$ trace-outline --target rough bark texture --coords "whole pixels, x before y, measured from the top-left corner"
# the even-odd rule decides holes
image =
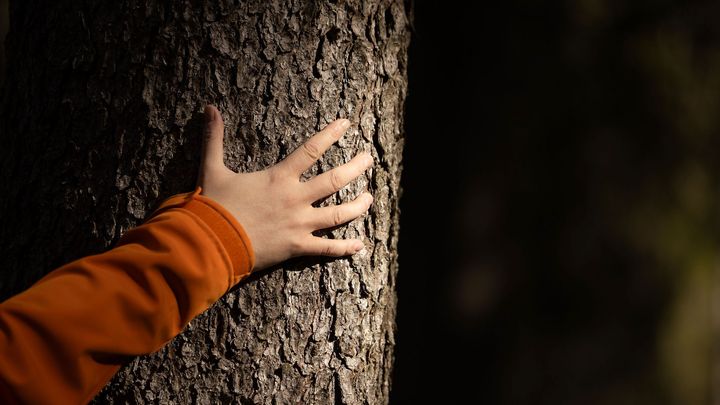
[[[345,162],[361,150],[371,150],[377,162],[373,170],[321,204],[347,202],[367,186],[376,198],[369,215],[344,227],[326,232],[327,237],[362,237],[368,241],[365,253],[341,259],[304,258],[252,277],[191,323],[186,330],[158,353],[131,361],[96,399],[100,403],[385,403],[388,399],[393,358],[398,226],[404,103],[409,36],[406,3],[392,0],[306,1],[293,0],[213,1],[126,0],[111,2],[27,0],[11,4],[11,29],[8,37],[9,69],[3,96],[0,161],[5,190],[0,197],[0,245],[3,249],[2,298],[18,291],[62,263],[109,248],[125,230],[140,223],[164,197],[193,189],[199,161],[202,107],[209,101],[218,105],[226,120],[226,165],[237,171],[254,171],[278,162],[326,123],[338,117],[349,117],[357,125],[310,170],[308,177]]]

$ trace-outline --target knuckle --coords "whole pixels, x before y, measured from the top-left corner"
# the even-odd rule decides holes
[[[343,181],[340,174],[339,174],[337,170],[331,170],[329,176],[331,187],[335,190],[339,190],[344,186]]]
[[[332,222],[333,226],[337,226],[340,225],[345,222],[344,219],[343,210],[339,207],[338,207],[333,210],[332,218]]]
[[[266,174],[268,177],[268,181],[272,184],[276,184],[280,183],[285,176],[284,175],[284,171],[283,173],[276,165],[265,170]]]
[[[331,243],[327,243],[322,247],[322,251],[321,254],[327,256],[333,256],[335,255],[335,251]]]
[[[293,257],[298,256],[304,253],[306,249],[305,244],[303,240],[299,238],[293,238],[292,240],[291,238],[289,245],[290,253]]]
[[[296,210],[292,216],[291,221],[292,225],[296,230],[304,232],[313,231],[318,230],[315,226],[319,221],[317,211],[318,213],[318,208],[307,206],[304,200],[299,203],[304,206]]]
[[[315,160],[319,159],[320,155],[320,150],[316,143],[312,141],[307,141],[309,142],[306,142],[302,145],[302,149],[307,156],[314,160]]]

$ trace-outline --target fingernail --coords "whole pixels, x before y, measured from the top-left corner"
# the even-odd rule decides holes
[[[213,119],[213,112],[210,106],[211,105],[207,105],[204,110],[204,113],[205,123],[208,123],[212,121]]]
[[[356,252],[360,251],[363,247],[364,249],[364,244],[360,241],[356,241],[353,246],[353,248],[355,251]]]
[[[343,130],[345,130],[350,127],[351,123],[350,121],[346,119],[342,119],[340,123],[340,128]]]
[[[368,202],[368,204],[370,204],[372,203],[374,199],[372,195],[368,192],[365,192],[366,196],[365,198]]]

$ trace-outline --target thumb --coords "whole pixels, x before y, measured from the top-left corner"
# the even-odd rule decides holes
[[[224,123],[221,114],[215,106],[211,105],[207,105],[204,110],[205,120],[204,137],[203,152],[202,156],[203,162],[202,164],[203,168],[224,168],[223,151]]]

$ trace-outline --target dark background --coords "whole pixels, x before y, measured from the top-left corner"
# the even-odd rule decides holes
[[[401,223],[398,331],[392,403],[573,404],[709,404],[720,399],[720,349],[720,261],[718,257],[720,210],[720,31],[718,2],[667,0],[614,1],[610,0],[538,1],[509,0],[497,3],[414,1],[414,33],[410,52]],[[5,0],[0,0],[0,35],[6,27]]]
[[[397,357],[393,387],[393,403],[574,404],[703,404],[718,400],[718,297],[718,208],[720,141],[720,9],[718,1],[510,1],[494,2],[415,2],[414,34],[410,54],[401,220]]]

